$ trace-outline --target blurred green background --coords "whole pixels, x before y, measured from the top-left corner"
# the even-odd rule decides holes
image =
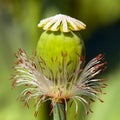
[[[120,0],[0,0],[0,120],[34,120],[39,119],[34,117],[33,113],[34,109],[31,105],[30,109],[25,108],[22,103],[15,100],[20,92],[19,87],[13,90],[11,86],[11,82],[9,79],[12,72],[12,67],[15,61],[14,54],[18,49],[18,48],[22,48],[26,50],[30,55],[35,48],[35,47],[40,35],[41,30],[37,28],[37,24],[39,23],[40,19],[53,15],[57,13],[61,13],[69,15],[78,19],[84,22],[87,26],[86,30],[81,31],[82,38],[84,39],[86,47],[86,61],[87,61],[94,57],[98,54],[101,53],[105,54],[108,64],[108,68],[103,76],[108,79],[108,87],[104,90],[108,94],[100,96],[104,100],[104,104],[97,101],[91,106],[94,112],[89,114],[86,119],[89,120],[120,120],[120,93],[119,95],[120,89]]]

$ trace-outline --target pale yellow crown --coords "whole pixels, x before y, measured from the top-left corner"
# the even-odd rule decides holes
[[[86,25],[82,22],[76,19],[66,15],[60,14],[54,16],[41,20],[40,23],[39,22],[38,27],[41,27],[45,30],[53,31],[57,31],[61,30],[59,31],[63,32],[78,31],[82,29],[85,29],[86,27]]]

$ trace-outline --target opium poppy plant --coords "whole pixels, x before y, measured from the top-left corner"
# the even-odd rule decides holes
[[[97,78],[97,75],[105,69],[106,62],[104,58],[104,55],[100,54],[91,60],[86,65],[85,60],[84,49],[84,43],[80,37],[72,31],[78,31],[82,29],[85,29],[86,25],[82,22],[68,16],[60,14],[43,20],[38,24],[39,27],[43,27],[44,31],[41,35],[36,48],[36,53],[30,58],[25,51],[20,48],[16,54],[17,61],[15,67],[15,72],[12,78],[13,80],[13,86],[25,86],[25,88],[20,94],[20,99],[25,102],[26,105],[28,105],[30,100],[34,98],[36,107],[35,116],[38,112],[38,109],[43,102],[50,101],[52,106],[51,112],[53,110],[54,118],[56,120],[62,120],[62,119],[55,117],[55,107],[60,103],[63,107],[63,113],[67,110],[67,104],[69,100],[75,103],[75,110],[78,114],[78,106],[79,102],[82,103],[85,108],[86,113],[93,112],[90,108],[90,103],[94,101],[95,98],[99,99],[102,103],[102,100],[98,97],[98,93],[103,94],[102,89],[106,86],[105,79]],[[66,119],[66,114],[65,114],[61,114],[63,119],[64,120]]]

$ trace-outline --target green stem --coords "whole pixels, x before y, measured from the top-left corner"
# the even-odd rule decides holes
[[[54,107],[53,112],[53,116],[54,120],[66,120],[65,106],[65,105],[61,103],[57,103]]]

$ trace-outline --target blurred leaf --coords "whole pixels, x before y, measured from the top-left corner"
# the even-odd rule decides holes
[[[108,75],[109,82],[108,80],[108,85],[109,85],[105,90],[105,92],[108,94],[101,96],[100,96],[104,101],[104,103],[100,103],[99,101],[95,102],[94,106],[93,104],[93,109],[94,113],[93,114],[89,114],[87,117],[87,120],[114,120],[112,119],[117,120],[119,120],[120,118],[120,94],[119,96],[120,88],[120,65],[119,68],[115,71],[114,71],[110,73],[112,74]]]

